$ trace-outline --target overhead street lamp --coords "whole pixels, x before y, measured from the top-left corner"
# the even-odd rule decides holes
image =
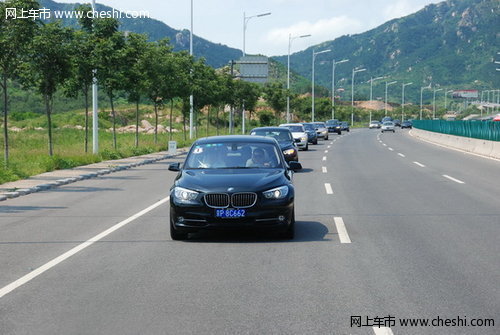
[[[190,139],[194,138],[193,137],[194,125],[194,101],[193,94],[191,94],[189,99],[190,103],[190,119],[189,123],[190,131]],[[193,54],[193,0],[191,0],[191,8],[190,15],[191,19],[190,34],[190,56],[194,55]]]
[[[93,154],[97,154],[99,150],[98,139],[98,91],[97,70],[95,69],[91,72],[93,72],[92,95],[92,104],[93,108],[92,115],[93,120],[92,121],[92,126],[93,146]],[[92,11],[94,12],[96,11],[95,4],[95,0],[92,0]]]
[[[388,86],[392,85],[397,83],[397,81],[392,81],[394,82],[386,82],[385,89],[385,116],[387,116],[388,97]]]
[[[354,78],[356,73],[366,71],[366,68],[357,69],[353,68],[352,71],[351,91],[351,125],[354,126]]]
[[[289,35],[288,51],[287,72],[287,112],[286,116],[287,122],[288,124],[290,121],[290,93],[289,95],[290,87],[290,59],[291,45],[292,41],[298,38],[304,38],[312,36],[310,34],[292,37],[290,33]]]
[[[245,50],[246,44],[245,46],[246,40],[245,42],[246,35],[246,31],[247,25],[249,20],[256,17],[260,17],[267,16],[271,14],[271,12],[264,13],[247,17],[245,12],[244,11],[243,30],[243,57],[247,56],[246,55]]]
[[[317,52],[316,53],[313,49],[312,58],[312,122],[316,121],[315,120],[315,73],[315,68],[314,63],[315,65],[315,59],[317,55],[332,51],[329,49],[321,51]]]
[[[336,118],[335,117],[335,69],[337,64],[339,64],[344,63],[350,61],[347,59],[346,59],[336,62],[334,59],[332,62],[332,119]]]
[[[414,84],[411,82],[409,83],[403,83],[402,86],[402,115],[401,122],[405,121],[404,120],[404,114],[405,98],[405,87]]]
[[[375,78],[371,77],[370,81],[369,79],[370,85],[370,101],[373,101],[373,83],[374,81],[387,78],[389,76],[380,76],[382,77],[377,77]],[[370,108],[370,124],[372,120],[372,111]]]
[[[436,106],[435,102],[436,92],[444,90],[441,88],[439,89],[434,89],[433,98],[433,119],[435,119],[435,104]]]
[[[420,98],[420,120],[422,120],[423,106],[423,91],[426,89],[431,89],[431,84],[429,84],[429,85],[425,87],[421,87]]]

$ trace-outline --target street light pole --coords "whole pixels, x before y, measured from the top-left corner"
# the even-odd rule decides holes
[[[316,121],[315,120],[315,73],[315,68],[314,63],[315,65],[315,59],[318,54],[326,53],[332,51],[329,49],[321,51],[317,52],[316,53],[313,49],[312,58],[312,122]]]
[[[445,111],[447,111],[447,97],[448,93],[452,93],[453,91],[454,90],[449,90],[445,92]]]
[[[442,88],[438,89],[434,89],[433,98],[433,121],[435,118],[435,102],[436,92],[443,90]]]
[[[404,120],[404,114],[405,98],[405,87],[413,84],[411,81],[410,83],[402,84],[402,113],[401,124]]]
[[[431,84],[428,85],[430,86],[422,87],[421,86],[420,99],[420,120],[422,120],[423,106],[423,91],[426,89],[431,89]]]
[[[358,69],[353,68],[352,70],[351,95],[351,125],[354,126],[354,78],[356,73],[366,71],[366,68]]]
[[[373,83],[374,81],[387,78],[387,76],[382,76],[375,78],[371,77],[370,82],[370,101],[373,101]],[[372,120],[372,111],[370,108],[370,124]]]
[[[397,81],[392,81],[394,82],[386,82],[385,89],[385,116],[387,116],[388,99],[388,86],[392,85],[397,83]]]
[[[95,68],[93,71],[92,95],[92,104],[93,108],[92,115],[93,119],[92,122],[93,150],[93,154],[97,154],[99,150],[98,139],[98,92],[97,71]],[[92,0],[92,10],[94,13],[96,9],[95,6],[95,0]]]
[[[334,59],[332,62],[332,119],[335,119],[335,68],[337,64],[339,64],[344,63],[349,61],[348,59],[344,59],[344,60],[336,62]]]
[[[287,122],[288,124],[290,121],[290,72],[290,60],[291,44],[294,39],[310,37],[311,36],[310,34],[292,37],[290,33],[289,36],[288,50],[287,71],[287,112],[286,116]]]
[[[261,14],[250,16],[247,17],[245,12],[244,11],[243,24],[243,57],[247,56],[246,55],[245,49],[246,45],[246,31],[247,25],[249,20],[255,17],[261,17],[266,16],[271,14],[271,12]]]
[[[190,132],[189,136],[191,140],[193,137],[193,131],[194,119],[193,121],[194,115],[194,101],[193,94],[191,94],[189,99],[190,103]],[[190,15],[191,19],[190,34],[190,56],[193,56],[193,0],[191,0],[191,10]]]

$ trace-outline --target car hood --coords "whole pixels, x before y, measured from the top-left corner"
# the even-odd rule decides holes
[[[303,136],[307,136],[307,134],[303,132],[292,132],[292,135],[294,139],[299,138],[301,138]]]
[[[202,192],[257,192],[262,191],[288,183],[283,169],[273,169],[252,168],[248,169],[215,169],[183,170],[180,177],[174,185]],[[232,188],[232,190],[227,189]]]
[[[295,147],[294,143],[293,142],[285,141],[281,141],[283,142],[278,142],[280,146],[280,148],[282,151],[290,149]]]

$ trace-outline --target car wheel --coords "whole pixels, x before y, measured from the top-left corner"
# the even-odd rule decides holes
[[[395,133],[395,130],[393,130],[393,133]]]
[[[350,129],[347,129],[347,132],[350,132]]]
[[[307,151],[308,151],[308,144],[306,144],[306,147],[302,150]]]
[[[178,232],[180,231],[175,230],[174,226],[172,221],[170,221],[170,235],[172,240],[184,240],[188,239],[188,233]]]
[[[292,216],[290,224],[286,230],[284,231],[283,238],[286,239],[290,239],[288,240],[294,239],[295,231],[295,218],[294,209],[292,212]]]
[[[338,135],[342,135],[340,134],[343,132],[339,131],[337,133]]]
[[[313,144],[316,145],[318,144],[318,140],[316,138],[315,141],[314,140]]]
[[[328,140],[329,139],[328,134],[325,139],[326,140]]]

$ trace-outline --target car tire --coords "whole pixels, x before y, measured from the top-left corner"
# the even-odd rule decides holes
[[[328,134],[325,138],[325,140],[328,140],[329,139]]]
[[[307,151],[308,151],[308,145],[307,143],[304,149],[302,150]]]
[[[187,240],[188,238],[188,233],[186,233],[180,232],[175,229],[172,221],[170,221],[170,235],[172,240]]]
[[[318,140],[316,138],[315,141],[314,140],[313,144],[316,145],[318,144]]]
[[[393,130],[393,133],[395,133],[395,130]]]
[[[294,239],[295,233],[295,217],[294,208],[292,211],[292,216],[290,224],[286,230],[284,231],[283,236],[284,239],[290,240]]]

